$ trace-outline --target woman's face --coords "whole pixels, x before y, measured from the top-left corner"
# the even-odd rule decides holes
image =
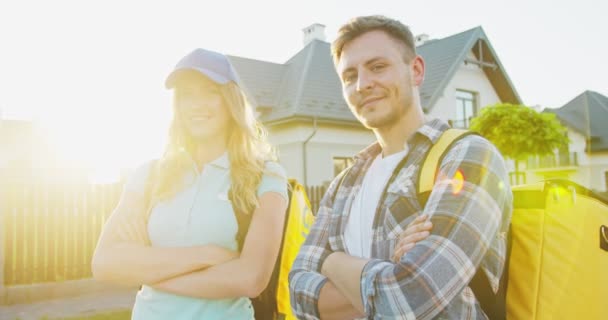
[[[193,139],[197,141],[213,139],[226,139],[231,117],[222,97],[217,84],[202,75],[194,74],[185,76],[176,86],[174,90],[177,115],[186,131]]]

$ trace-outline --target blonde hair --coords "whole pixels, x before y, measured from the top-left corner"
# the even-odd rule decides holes
[[[230,165],[231,195],[239,195],[230,198],[235,212],[250,214],[259,204],[257,196],[257,189],[263,175],[266,161],[276,161],[275,152],[267,141],[267,134],[262,125],[256,120],[251,107],[240,88],[233,81],[223,85],[218,85],[224,104],[228,109],[231,116],[227,146]],[[192,156],[194,152],[195,145],[191,138],[184,129],[180,121],[174,105],[174,113],[169,132],[169,140],[163,156],[151,170],[150,193],[148,211],[158,202],[170,198],[185,187],[184,183],[186,173],[192,171],[193,163]]]

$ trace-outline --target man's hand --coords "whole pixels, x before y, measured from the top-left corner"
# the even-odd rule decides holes
[[[432,228],[432,223],[428,220],[428,216],[425,214],[417,217],[409,224],[404,232],[400,235],[400,239],[396,246],[391,260],[395,263],[399,262],[402,257],[413,248],[416,243],[423,240],[428,237]]]

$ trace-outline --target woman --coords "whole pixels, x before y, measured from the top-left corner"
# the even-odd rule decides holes
[[[269,281],[280,246],[287,200],[287,184],[284,171],[277,163],[261,129],[237,84],[237,78],[226,56],[212,51],[197,49],[182,59],[166,80],[166,86],[174,91],[174,115],[170,130],[168,145],[162,158],[139,168],[127,184],[117,207],[105,226],[93,258],[94,278],[124,285],[142,286],[136,297],[132,319],[252,319],[254,314],[250,298],[259,295]],[[253,215],[241,250],[236,239],[239,228],[236,217],[239,213]]]

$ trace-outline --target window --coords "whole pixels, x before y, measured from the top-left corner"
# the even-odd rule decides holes
[[[333,159],[334,173],[334,177],[336,176],[345,169],[353,164],[354,160],[350,157],[334,157]]]
[[[452,125],[456,128],[469,128],[471,118],[475,116],[476,112],[476,94],[472,92],[468,91],[460,90],[456,90],[456,101],[457,105],[456,114],[456,120],[452,121]]]

